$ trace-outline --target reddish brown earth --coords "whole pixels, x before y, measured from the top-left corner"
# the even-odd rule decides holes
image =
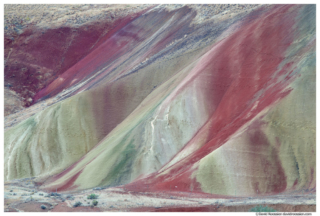
[[[115,17],[111,15],[108,19],[102,19],[90,22],[80,26],[57,26],[50,28],[40,28],[32,24],[27,25],[23,30],[21,34],[9,32],[5,32],[4,39],[4,48],[5,68],[4,73],[5,87],[16,92],[23,100],[23,106],[28,107],[34,103],[33,97],[61,74],[91,52],[109,37],[122,28],[129,22],[141,14],[144,10],[139,13],[134,13],[127,17],[119,16]],[[6,113],[7,115],[12,113]]]
[[[18,159],[26,153],[23,148],[26,144],[19,144],[22,154],[14,154],[12,140],[18,140],[25,129],[8,131],[7,152],[12,152],[5,161],[20,161],[8,164],[7,180],[20,182],[5,185],[5,211],[16,211],[39,212],[43,211],[64,212],[116,211],[185,212],[206,212],[210,211],[229,212],[246,212],[258,205],[268,206],[278,211],[315,211],[315,168],[308,163],[315,156],[312,148],[304,154],[308,159],[302,158],[300,164],[296,162],[293,166],[300,180],[296,180],[292,188],[288,187],[288,179],[296,179],[291,170],[285,172],[286,159],[281,160],[280,155],[286,155],[288,151],[280,151],[281,140],[276,136],[275,146],[271,145],[268,137],[261,127],[264,122],[260,119],[254,121],[247,127],[249,152],[262,153],[243,157],[251,160],[250,164],[243,162],[247,170],[261,161],[259,172],[240,173],[244,176],[253,176],[257,178],[251,181],[253,190],[252,194],[233,197],[233,192],[226,190],[219,193],[231,195],[227,196],[211,193],[204,186],[218,182],[211,179],[217,175],[206,168],[203,172],[209,177],[203,180],[197,164],[202,160],[204,165],[210,166],[212,162],[203,160],[208,154],[228,144],[228,140],[244,126],[272,105],[290,96],[295,89],[291,83],[300,77],[294,73],[296,67],[288,52],[289,47],[301,38],[294,36],[297,24],[294,20],[302,6],[287,5],[277,6],[259,11],[260,15],[256,18],[248,17],[240,28],[208,49],[192,72],[194,79],[185,79],[162,105],[170,107],[176,97],[198,77],[207,99],[208,108],[215,107],[215,111],[210,111],[206,122],[183,147],[198,146],[197,139],[207,132],[206,139],[186,157],[178,157],[174,164],[147,175],[131,179],[131,173],[142,168],[138,166],[132,168],[127,151],[134,152],[131,147],[125,150],[114,148],[111,155],[107,152],[109,141],[102,141],[88,154],[65,166],[64,171],[57,173],[46,180],[39,178],[33,186],[23,180],[25,169],[17,169],[30,163]],[[91,72],[98,73],[101,68],[114,61],[115,56],[128,52],[122,47],[129,43],[125,36],[129,36],[131,42],[141,40],[129,30],[141,25],[137,30],[145,40],[147,35],[142,31],[145,26],[143,22],[127,25],[137,15],[122,17],[115,21],[105,20],[76,27],[65,26],[44,30],[31,25],[19,35],[5,37],[5,83],[8,93],[17,93],[12,108],[6,113],[15,112],[14,108],[23,100],[23,106],[29,106],[49,98],[88,77]],[[127,94],[123,84],[135,84],[124,80],[134,79],[125,74],[129,65],[118,70],[123,83],[111,84],[90,95],[94,105],[100,105],[93,108],[98,127],[91,126],[97,131],[105,130],[97,140],[101,140],[121,122],[141,101],[133,105],[123,114],[126,103],[114,102],[111,96],[116,92],[121,101],[129,101],[135,99]],[[133,63],[141,62],[154,50],[154,55],[161,51],[160,47],[166,47],[175,37],[177,25],[173,25],[164,37],[148,49],[145,56]],[[116,172],[99,176],[101,181],[91,186],[91,176],[97,180],[101,170],[108,164],[110,156],[117,155],[122,161],[112,164]],[[160,110],[151,121],[146,116],[144,121],[151,124],[151,145],[155,139],[155,121],[160,114]],[[91,207],[87,195],[95,192],[99,198],[98,207]],[[38,152],[38,146],[34,145],[38,137],[27,143],[31,153]],[[179,20],[189,13],[190,9],[185,8],[173,15]],[[297,53],[302,55],[314,46],[315,39],[306,45]],[[49,131],[48,139],[38,144],[43,145],[54,139],[60,134]],[[141,148],[138,138],[142,134],[139,128],[131,133],[137,134],[135,146]],[[99,109],[112,114],[112,120],[99,113]],[[126,180],[128,171],[123,164],[130,164],[130,179]],[[135,155],[131,162],[140,159],[145,152]],[[172,12],[166,12],[162,14],[166,22]],[[203,71],[215,72],[214,76],[205,76]],[[262,173],[266,187],[261,193]],[[38,170],[30,169],[30,175],[34,178]],[[81,201],[84,206],[72,207],[77,201]],[[98,74],[93,80],[102,79],[105,74]],[[99,52],[94,61],[89,61],[92,55]],[[166,142],[164,146],[170,147],[176,142]],[[160,22],[158,17],[151,27],[158,29],[154,23]],[[81,145],[76,140],[73,145],[77,148]],[[230,169],[230,177],[238,173]],[[234,188],[243,186],[234,181]],[[41,120],[51,122],[52,116]],[[288,132],[288,137],[300,130]],[[308,167],[310,174],[301,172]],[[62,193],[56,196],[48,191]],[[185,21],[183,26],[189,26],[190,22]],[[48,151],[55,157],[60,154]],[[173,159],[164,158],[167,164]],[[132,88],[129,93],[138,94]],[[182,112],[173,110],[172,115]],[[46,205],[46,210],[41,209],[42,204]],[[85,84],[85,89],[90,89],[89,84]],[[118,126],[127,133],[127,128]],[[140,19],[150,21],[147,16]],[[151,17],[159,12],[151,12]],[[206,82],[210,83],[210,87],[206,88]],[[147,163],[153,160],[146,160],[141,163]],[[234,167],[240,162],[235,160]],[[292,152],[294,161],[298,161]],[[35,163],[31,160],[31,169]],[[184,120],[176,125],[183,125]],[[280,81],[276,77],[284,77]],[[43,167],[51,167],[44,163]],[[71,132],[72,137],[78,136]],[[305,123],[307,127],[313,124]],[[286,143],[292,143],[289,138]],[[82,167],[77,167],[80,161]],[[302,69],[306,66],[299,64]],[[81,68],[84,72],[78,73]],[[233,159],[230,153],[229,160]],[[13,177],[14,172],[19,173]],[[80,191],[76,191],[79,185]],[[44,155],[49,153],[45,150]],[[194,174],[200,178],[196,179]]]
[[[78,29],[65,27],[54,29],[49,29],[46,31],[42,31],[34,27],[30,27],[23,32],[16,40],[12,41],[5,37],[5,56],[8,56],[5,66],[5,85],[19,94],[24,98],[25,106],[28,106],[32,104],[31,100],[36,93],[48,84],[53,81],[56,77],[78,61],[87,54],[97,41],[104,30],[102,24],[98,24],[95,26],[86,26]],[[111,26],[107,24],[104,26]]]
[[[203,70],[217,71],[213,77],[212,83],[218,79],[218,84],[223,83],[222,88],[218,91],[215,86],[211,90],[210,94],[216,96],[216,101],[213,101],[212,107],[218,106],[206,124],[210,129],[210,134],[207,138],[207,143],[201,148],[194,152],[189,156],[180,161],[174,167],[169,167],[164,175],[157,176],[159,173],[155,173],[149,177],[128,185],[129,190],[145,190],[147,187],[157,191],[169,190],[171,185],[176,185],[180,191],[189,191],[192,184],[195,191],[201,191],[201,185],[194,179],[190,177],[194,172],[194,164],[206,155],[222,146],[230,136],[236,132],[240,127],[251,120],[258,113],[278,100],[288,95],[291,89],[282,91],[295,77],[290,77],[282,83],[276,82],[277,77],[273,77],[279,65],[284,58],[284,54],[286,49],[292,42],[290,30],[294,24],[292,16],[297,12],[291,12],[289,17],[285,15],[293,7],[289,5],[280,7],[276,6],[271,10],[265,13],[258,19],[252,21],[248,18],[247,24],[245,25],[234,34],[224,41],[218,43],[209,53],[207,62]],[[274,182],[268,189],[267,193],[279,193],[285,190],[286,186],[284,179],[286,178],[283,169],[280,165],[279,159],[276,158],[268,163],[278,164],[277,178],[282,179]],[[255,115],[250,116],[248,107],[253,107],[255,103],[250,101],[261,91],[263,91],[259,104],[254,111]],[[256,143],[261,143],[261,145],[270,145],[265,137],[260,138],[262,133],[253,135],[251,140],[252,146]],[[281,74],[292,73],[293,69],[290,62],[283,67]],[[197,134],[194,139],[204,133],[202,128]],[[276,83],[272,88],[265,87],[271,83]],[[272,26],[274,31],[271,37],[269,32]],[[233,72],[237,67],[239,75],[235,75]],[[193,144],[193,138],[185,147]],[[278,20],[282,20],[285,25],[281,23],[279,25]],[[237,43],[241,44],[238,46],[229,46]],[[251,78],[247,77],[255,77],[256,74],[260,79]],[[261,39],[255,41],[256,36]],[[257,71],[256,65],[260,65]]]

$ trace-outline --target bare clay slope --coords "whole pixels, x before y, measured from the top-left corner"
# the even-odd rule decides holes
[[[200,40],[214,41],[215,37],[205,34],[200,39],[190,24],[197,13],[186,7],[175,10],[158,12],[162,8],[146,13],[128,24],[108,38],[96,49],[64,73],[47,88],[38,94],[47,91],[53,95],[61,91],[59,102],[40,112],[16,126],[7,130],[5,136],[6,159],[5,172],[6,180],[18,178],[37,176],[47,176],[61,171],[77,161],[111,131],[114,127],[125,119],[141,102],[146,96],[162,83],[186,67],[192,59],[197,59],[204,51],[208,42]],[[199,32],[216,32],[219,36],[219,31],[210,29],[203,26],[197,27]],[[185,42],[190,40],[190,46],[184,46]],[[227,28],[222,23],[219,28]],[[114,52],[110,52],[110,46],[114,48]],[[17,138],[17,132],[21,135]]]
[[[46,88],[37,93],[36,100],[61,95],[61,101],[5,132],[5,180],[35,176],[42,189],[62,191],[79,190],[102,186],[110,187],[126,184],[126,190],[139,191],[169,191],[202,192],[228,196],[248,196],[284,193],[302,193],[315,191],[315,48],[315,7],[311,5],[277,5],[260,7],[250,13],[240,13],[226,19],[223,14],[206,21],[199,19],[199,11],[191,7],[166,8],[166,6],[156,7],[142,14],[109,37],[98,47],[62,74]]]

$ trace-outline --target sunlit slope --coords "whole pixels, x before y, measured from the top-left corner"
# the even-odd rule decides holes
[[[201,192],[224,195],[246,196],[315,190],[315,6],[301,5],[278,5],[274,6],[263,6],[250,13],[233,17],[228,20],[195,24],[196,13],[188,7],[168,11],[157,9],[151,10],[133,21],[95,50],[37,95],[40,100],[64,92],[67,98],[6,131],[5,136],[5,180],[35,176],[41,184],[41,189],[62,191],[86,189],[98,186],[115,186],[127,184],[127,190],[171,190]]]
[[[315,68],[315,8],[311,6],[277,6],[256,20],[247,25],[225,41],[225,46],[215,52],[220,54],[220,62],[230,62],[226,66],[237,68],[238,73],[220,102],[218,107],[208,121],[173,160],[156,173],[149,177],[138,181],[126,187],[133,190],[170,190],[203,192],[227,195],[256,195],[295,191],[300,192],[307,192],[315,189]],[[223,53],[230,54],[225,58]]]
[[[64,73],[45,90],[53,90],[48,94],[53,95],[62,90],[61,102],[49,107],[5,132],[5,180],[29,177],[43,177],[60,172],[74,163],[85,154],[129,115],[142,101],[148,95],[161,84],[188,66],[205,52],[206,46],[201,39],[204,38],[212,42],[220,34],[209,35],[196,39],[199,32],[213,31],[200,26],[196,32],[190,30],[190,24],[195,14],[187,6],[170,12],[166,11],[161,12],[152,10],[125,26],[109,38],[85,58]],[[115,50],[123,54],[115,54],[108,45],[113,44]],[[136,32],[140,37],[135,41],[130,37]],[[220,23],[218,28],[226,28],[225,23]],[[127,44],[126,49],[121,48],[123,41]],[[180,46],[188,40],[188,47]],[[64,85],[65,82],[69,82],[69,86]],[[186,33],[191,34],[185,38]],[[60,83],[61,79],[66,81]],[[56,86],[57,81],[60,85]]]
[[[186,144],[212,113],[215,107],[198,106],[201,104],[210,103],[205,96],[208,95],[208,91],[211,87],[210,82],[205,82],[210,74],[206,73],[198,74],[203,68],[199,65],[199,61],[195,61],[183,70],[155,90],[141,103],[139,107],[110,133],[93,149],[74,165],[61,174],[44,183],[45,188],[55,188],[62,190],[75,188],[80,189],[91,187],[107,185],[112,186],[128,183],[135,179],[157,171],[165,164]],[[101,167],[104,167],[104,172],[101,171]],[[90,176],[94,175],[94,179]]]

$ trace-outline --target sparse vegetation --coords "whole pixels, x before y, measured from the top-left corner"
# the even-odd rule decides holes
[[[61,194],[53,192],[49,195],[54,196],[61,196]]]
[[[99,196],[95,194],[91,194],[87,196],[87,199],[97,199],[98,197]]]
[[[68,195],[67,194],[66,199],[70,200],[74,200],[74,197],[72,195]]]
[[[98,202],[97,200],[93,200],[92,203],[93,206],[97,206]]]
[[[260,206],[256,206],[250,209],[249,212],[276,212],[276,210],[270,207],[266,206],[258,205]]]
[[[105,187],[95,187],[97,188],[93,188],[93,190],[103,190],[107,188]]]
[[[78,207],[82,205],[83,204],[79,201],[77,202],[72,206],[74,207]]]

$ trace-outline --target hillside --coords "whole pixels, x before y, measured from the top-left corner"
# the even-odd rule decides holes
[[[4,174],[5,184],[19,179],[32,178],[39,190],[71,193],[99,187],[117,187],[132,193],[181,193],[208,194],[215,197],[252,197],[284,195],[314,195],[316,190],[315,93],[316,60],[315,5],[108,5],[54,6],[51,20],[44,7],[40,5],[38,11],[42,11],[46,16],[26,10],[24,15],[30,18],[18,32],[5,30],[5,105]],[[5,6],[5,26],[13,20],[14,6]]]

